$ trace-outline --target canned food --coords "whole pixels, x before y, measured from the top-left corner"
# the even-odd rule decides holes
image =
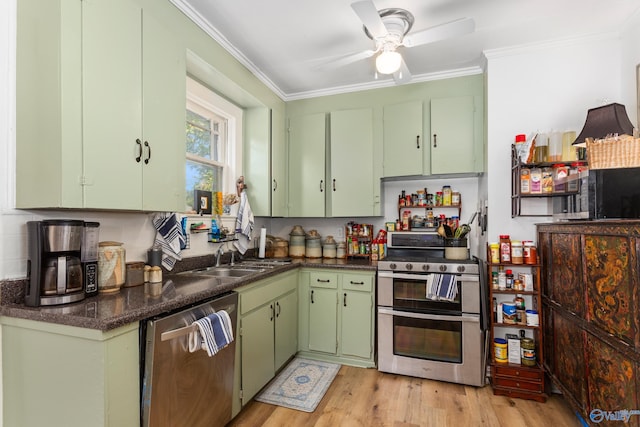
[[[495,361],[499,363],[506,363],[508,360],[507,340],[502,338],[494,338],[494,351]]]

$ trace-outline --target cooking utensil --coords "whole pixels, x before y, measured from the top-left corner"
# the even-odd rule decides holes
[[[463,238],[471,231],[471,227],[467,224],[463,224],[457,228],[454,233],[454,237],[457,238]]]
[[[443,225],[440,225],[437,229],[437,233],[441,236],[445,238],[447,237],[445,230]]]
[[[453,229],[448,225],[446,224],[442,224],[442,226],[444,229],[446,235],[444,236],[449,238],[454,237]]]

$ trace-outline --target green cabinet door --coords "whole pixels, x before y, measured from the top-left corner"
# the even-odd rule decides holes
[[[373,171],[373,110],[369,108],[330,112],[330,179],[327,190],[328,203],[326,215],[336,217],[359,216],[374,216],[374,186],[375,182]]]
[[[286,162],[287,156],[286,149],[285,126],[285,120],[284,116],[280,111],[272,110],[271,119],[271,194],[271,216],[276,217],[284,217],[287,213],[287,187]]]
[[[185,50],[170,31],[134,2],[117,0],[113,1],[88,1],[83,3],[83,141],[84,152],[85,207],[169,211],[184,210],[184,195],[186,71]],[[118,32],[111,31],[118,22]]]
[[[337,352],[337,291],[333,289],[310,287],[309,304],[309,350],[333,354]]]
[[[270,303],[255,310],[240,318],[242,335],[241,334],[242,391],[242,405],[248,403],[255,395],[274,375],[274,304]]]
[[[423,105],[421,100],[407,103],[383,106],[383,177],[390,177],[422,175],[423,171],[424,144],[423,135]]]
[[[476,150],[476,141],[474,127],[475,109],[473,96],[458,97],[435,99],[431,99],[431,139],[430,143],[431,163],[431,174],[437,174],[477,172],[478,154]]]
[[[125,0],[83,2],[82,13],[83,36],[82,53],[83,115],[83,143],[84,207],[97,208],[111,208],[140,209],[142,193],[142,163],[136,161],[136,156],[142,153],[142,44],[141,40],[142,10],[138,3]],[[119,30],[113,31],[116,22]]]
[[[186,51],[172,31],[143,10],[143,49],[142,53],[143,75],[143,154],[142,165],[143,175],[142,210],[181,212],[185,209],[185,163],[186,141],[185,133],[186,89]]]
[[[288,217],[325,217],[325,192],[327,188],[325,177],[325,148],[326,120],[324,112],[297,117],[289,118],[289,144],[288,148],[289,152],[288,164],[289,168],[288,187]]]
[[[342,311],[341,330],[341,354],[345,356],[353,356],[365,359],[371,358],[373,349],[372,334],[373,298],[373,294],[366,292],[358,292],[343,290],[341,296]]]
[[[298,302],[297,297],[297,290],[281,297],[275,302],[275,370],[280,369],[297,351]],[[293,281],[296,276],[292,276]]]

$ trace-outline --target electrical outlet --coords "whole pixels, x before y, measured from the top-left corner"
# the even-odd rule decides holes
[[[342,227],[338,227],[337,230],[336,236],[341,239],[344,238],[344,228]]]

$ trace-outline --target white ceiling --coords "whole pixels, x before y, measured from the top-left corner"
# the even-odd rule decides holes
[[[365,35],[361,22],[351,7],[351,0],[170,0],[180,9],[285,100],[385,86],[395,85],[392,76],[381,76],[374,80],[374,57],[339,67],[331,66],[337,58],[374,48],[374,42]],[[374,0],[377,9],[404,8],[416,17],[411,33],[464,17],[474,18],[476,27],[474,33],[421,46],[399,48],[413,77],[413,82],[458,75],[478,73],[483,69],[483,52],[562,39],[619,31],[629,17],[640,10],[640,0]]]

